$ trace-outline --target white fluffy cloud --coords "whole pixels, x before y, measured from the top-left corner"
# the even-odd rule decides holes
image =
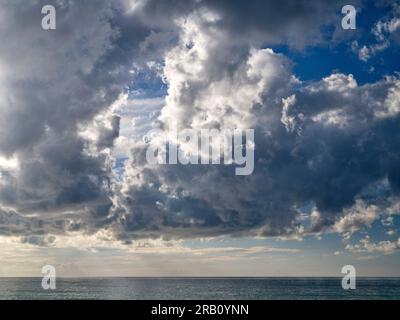
[[[348,244],[345,248],[351,252],[358,253],[377,253],[390,254],[400,249],[400,238],[396,241],[390,241],[386,240],[384,241],[380,241],[376,243],[370,241],[370,237],[366,235],[366,237],[360,240],[359,243],[352,245]]]

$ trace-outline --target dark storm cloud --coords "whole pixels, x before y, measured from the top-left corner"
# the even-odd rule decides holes
[[[47,215],[40,215],[24,216],[11,209],[0,209],[0,235],[4,236],[18,236],[38,238],[45,236],[50,233],[53,234],[60,234],[73,229],[72,220],[60,214],[56,215],[49,214]]]
[[[207,9],[218,15],[220,19],[216,24],[217,28],[226,30],[232,38],[232,42],[255,42],[271,44],[272,43],[286,43],[292,46],[299,47],[324,40],[322,28],[328,26],[335,26],[341,18],[341,8],[348,2],[344,1],[309,1],[305,0],[295,1],[273,1],[255,0],[250,2],[238,0],[226,0],[218,1],[208,0],[196,1],[179,0],[165,1],[149,0],[144,2],[141,13],[156,25],[170,26],[170,22],[182,17],[186,18],[191,12]],[[362,1],[353,1],[352,5],[361,6]]]
[[[1,22],[0,37],[3,41],[0,52],[0,81],[2,85],[0,103],[1,112],[0,125],[0,152],[4,156],[18,160],[18,170],[3,169],[0,189],[1,203],[22,212],[41,212],[65,210],[70,206],[92,207],[96,210],[110,204],[109,196],[111,167],[112,163],[105,149],[111,148],[119,130],[119,117],[109,116],[90,133],[96,136],[95,151],[91,150],[90,139],[80,132],[90,127],[95,117],[108,109],[121,93],[129,78],[129,71],[139,44],[149,32],[147,28],[124,14],[122,2],[96,1],[0,1]],[[44,32],[41,27],[41,7],[46,4],[54,4],[57,11],[57,30]]]

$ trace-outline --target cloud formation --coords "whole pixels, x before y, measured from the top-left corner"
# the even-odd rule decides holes
[[[52,244],[55,240],[50,235],[80,231],[94,233],[106,228],[120,241],[142,238],[181,238],[217,236],[221,235],[299,237],[331,230],[341,233],[351,232],[370,225],[381,217],[380,210],[388,208],[387,198],[396,199],[400,190],[399,146],[400,80],[397,75],[387,76],[376,82],[360,85],[352,74],[334,72],[319,80],[304,82],[292,71],[293,61],[269,48],[273,45],[289,45],[298,49],[330,40],[323,29],[338,22],[342,2],[278,1],[254,1],[252,7],[240,1],[133,1],[123,0],[114,2],[57,1],[57,31],[45,33],[40,27],[40,7],[45,2],[0,1],[0,37],[10,39],[0,50],[0,152],[4,160],[0,162],[1,233],[7,235],[23,235],[23,242],[41,245]],[[255,129],[255,171],[251,176],[237,177],[232,166],[155,166],[148,164],[145,157],[147,145],[140,135],[150,128],[161,128],[168,138],[174,122],[181,128],[202,129]],[[142,96],[140,79],[149,86],[157,100]],[[395,23],[388,19],[379,31],[392,30]],[[384,181],[385,195],[379,195],[376,186]],[[115,156],[122,157],[129,156],[123,169]],[[137,120],[131,131],[129,116]],[[305,206],[312,206],[312,212],[304,212]]]
[[[120,219],[121,237],[162,236],[182,237],[211,236],[222,234],[265,236],[294,236],[306,233],[314,233],[335,228],[340,231],[355,225],[357,220],[347,216],[348,212],[363,196],[363,191],[388,176],[389,192],[397,193],[398,181],[395,174],[398,162],[396,130],[392,130],[398,120],[399,106],[399,80],[395,75],[372,84],[359,85],[353,75],[336,73],[311,83],[303,83],[292,74],[290,60],[268,49],[255,48],[250,42],[235,41],[228,37],[229,31],[219,27],[223,18],[213,11],[197,10],[184,19],[176,21],[180,31],[179,44],[166,53],[164,75],[169,87],[165,105],[160,111],[159,121],[167,137],[174,122],[183,128],[204,129],[256,128],[256,166],[254,175],[244,178],[235,177],[229,167],[174,166],[151,167],[146,163],[145,154],[146,145],[141,142],[136,145],[117,199],[116,214]],[[312,224],[307,230],[298,221],[299,211],[308,203],[314,204],[315,208]]]
[[[360,60],[366,62],[381,52],[389,48],[392,44],[397,45],[400,43],[400,4],[397,0],[390,3],[391,9],[389,13],[383,18],[377,21],[373,27],[371,33],[375,39],[375,43],[366,45],[360,45],[356,39],[352,44],[352,50],[357,53]]]
[[[60,1],[54,3],[57,9],[57,30],[45,31],[41,29],[41,7],[49,1],[35,1],[28,3],[21,1],[0,1],[1,26],[0,37],[9,40],[1,45],[0,62],[1,95],[0,100],[1,117],[0,122],[0,152],[3,157],[14,160],[14,167],[1,167],[0,198],[2,206],[12,208],[22,215],[35,214],[38,221],[44,221],[41,232],[50,232],[45,226],[53,220],[65,220],[59,226],[60,232],[64,232],[68,225],[78,227],[81,221],[91,219],[100,225],[111,205],[109,197],[112,162],[109,151],[119,131],[119,118],[108,113],[109,108],[121,93],[121,89],[128,81],[127,70],[132,63],[131,56],[148,33],[147,28],[132,22],[127,29],[135,28],[136,34],[122,34],[123,27],[115,26],[117,22],[122,24],[127,22],[128,16],[121,15],[115,20],[116,10],[120,10],[121,5],[114,7],[110,2]],[[30,232],[40,232],[39,228]]]

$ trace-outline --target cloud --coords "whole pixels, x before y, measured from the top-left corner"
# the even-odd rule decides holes
[[[342,216],[337,218],[333,226],[333,231],[342,234],[344,240],[349,240],[352,234],[363,229],[372,227],[374,223],[380,219],[380,224],[387,229],[386,234],[391,236],[395,235],[395,231],[387,228],[394,227],[394,218],[392,212],[398,205],[398,199],[381,199],[373,204],[367,202],[370,200],[363,200],[359,198],[352,207],[343,210]]]
[[[364,62],[366,62],[374,56],[388,48],[390,45],[389,41],[385,40],[373,45],[368,46],[364,45],[360,48],[358,43],[355,39],[352,44],[352,49],[353,51],[358,53],[358,58]]]
[[[372,223],[376,221],[380,215],[379,213],[379,209],[376,205],[366,206],[362,201],[358,200],[354,206],[344,212],[344,216],[336,221],[333,227],[336,231],[340,233],[344,233],[348,232],[353,233],[366,226],[371,227]]]
[[[399,250],[400,246],[400,240],[399,238],[396,242],[386,240],[384,241],[380,241],[376,243],[371,242],[369,236],[366,236],[366,237],[360,240],[358,244],[350,245],[349,243],[346,247],[347,250],[354,253],[365,253],[363,252],[372,253],[376,253],[391,254],[396,251]]]
[[[367,45],[360,46],[357,40],[353,41],[352,46],[352,50],[357,53],[360,60],[366,62],[373,57],[383,51],[390,47],[392,43],[399,44],[400,42],[400,5],[398,1],[394,1],[389,4],[390,11],[385,17],[377,21],[373,27],[371,33],[375,38],[375,43]]]
[[[142,15],[154,23],[169,27],[171,22],[187,17],[194,12],[211,12],[216,20],[214,25],[215,29],[223,30],[227,33],[228,39],[233,39],[237,43],[267,43],[272,44],[283,43],[299,48],[309,44],[321,43],[326,40],[326,35],[322,31],[324,27],[334,24],[339,19],[342,6],[346,4],[345,1],[320,1],[311,3],[305,0],[295,1],[266,1],[258,0],[252,1],[251,5],[240,1],[223,0],[218,2],[206,0],[199,1],[193,0],[160,1],[149,0],[145,2],[142,8]],[[210,23],[204,20],[205,25]],[[355,5],[360,2],[356,1]]]
[[[373,186],[387,178],[387,194],[396,198],[400,188],[399,163],[399,143],[400,81],[398,76],[388,76],[374,83],[359,85],[354,75],[335,72],[318,81],[302,82],[292,71],[292,61],[268,47],[275,44],[289,44],[297,49],[329,40],[329,36],[322,30],[336,21],[342,2],[277,1],[255,1],[253,6],[235,1],[121,1],[101,3],[58,1],[58,22],[56,32],[44,32],[40,27],[40,5],[45,2],[0,1],[1,36],[10,40],[1,45],[0,58],[0,154],[0,201],[5,210],[1,214],[1,234],[21,235],[26,243],[54,246],[61,235],[76,232],[93,235],[104,229],[118,240],[126,242],[139,238],[174,239],[225,235],[240,236],[274,236],[291,239],[332,229],[345,234],[369,225],[379,217],[378,210],[384,205],[376,199]],[[256,129],[255,174],[245,177],[235,176],[233,166],[151,166],[145,159],[146,143],[140,136],[150,128],[161,128],[168,139],[175,121],[181,128],[204,129]],[[299,218],[302,208],[311,203],[314,209],[309,227]],[[395,23],[388,20],[383,30],[394,30]],[[129,158],[124,166],[114,157]]]
[[[230,166],[150,166],[145,159],[146,144],[140,141],[134,147],[112,209],[117,221],[117,232],[121,239],[133,237],[190,237],[226,234],[237,236],[277,236],[289,238],[332,229],[345,233],[373,223],[378,217],[379,203],[372,202],[367,205],[372,211],[364,212],[364,208],[351,212],[366,189],[387,177],[389,193],[397,194],[399,182],[396,173],[399,158],[394,151],[398,148],[397,130],[393,129],[399,119],[398,76],[387,77],[375,83],[359,85],[352,74],[334,73],[318,81],[303,83],[292,73],[290,60],[270,49],[261,49],[227,37],[230,32],[221,27],[221,16],[210,10],[197,10],[176,23],[180,31],[179,43],[166,53],[163,77],[168,85],[168,93],[158,119],[166,137],[170,137],[170,129],[176,122],[181,128],[204,129],[254,128],[256,133],[256,166],[254,174],[248,177],[235,177]],[[298,221],[299,209],[308,203],[313,203],[318,213],[309,229]]]
[[[12,208],[22,217],[33,213],[50,220],[61,212],[71,210],[75,211],[75,217],[70,216],[64,224],[68,224],[70,220],[78,220],[72,225],[90,229],[91,220],[100,225],[111,205],[110,196],[110,184],[113,162],[109,152],[119,134],[120,119],[110,111],[129,79],[129,69],[140,42],[149,34],[149,30],[121,11],[121,3],[61,1],[54,3],[57,10],[57,29],[50,32],[41,29],[41,7],[49,1],[35,1],[28,4],[22,1],[0,1],[1,30],[0,37],[10,39],[1,45],[0,60],[0,80],[1,86],[0,109],[0,152],[5,159],[15,159],[15,167],[1,167],[0,201],[4,206]],[[90,213],[79,216],[83,212]]]

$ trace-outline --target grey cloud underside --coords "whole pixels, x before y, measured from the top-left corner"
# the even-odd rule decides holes
[[[399,186],[399,116],[378,120],[372,115],[381,96],[387,96],[389,88],[398,87],[399,80],[391,79],[371,86],[367,85],[340,92],[326,92],[322,84],[319,92],[312,92],[306,87],[296,91],[297,100],[290,113],[294,117],[301,115],[293,130],[286,130],[281,121],[282,104],[267,104],[254,107],[255,116],[261,119],[255,127],[256,132],[255,171],[253,175],[246,177],[235,176],[232,167],[164,166],[156,168],[146,168],[143,149],[139,147],[133,151],[134,157],[131,164],[136,178],[143,182],[138,186],[131,186],[125,191],[122,224],[125,228],[120,236],[125,237],[127,231],[133,236],[143,233],[155,236],[162,234],[172,236],[215,236],[220,234],[280,236],[297,234],[299,225],[297,218],[301,207],[310,202],[314,203],[321,216],[305,232],[320,232],[331,226],[342,213],[343,209],[354,205],[355,199],[359,198],[384,207],[385,201],[367,192],[370,185],[388,177],[389,187],[385,198],[398,196]],[[340,109],[352,120],[344,127],[333,123],[311,120],[315,115],[334,109]]]
[[[321,28],[332,24],[339,17],[342,6],[346,4],[345,1],[309,1],[305,0],[293,1],[274,1],[254,0],[250,2],[238,0],[224,0],[220,1],[206,0],[201,1],[191,0],[179,0],[167,1],[147,0],[141,14],[154,23],[169,27],[171,20],[186,17],[194,11],[198,11],[206,8],[221,16],[221,20],[216,23],[214,27],[226,30],[234,42],[283,43],[287,43],[292,46],[298,47],[324,40]],[[362,1],[355,1],[352,5],[359,5]]]
[[[259,48],[264,44],[286,43],[298,47],[326,40],[320,27],[331,24],[340,11],[342,3],[331,1],[253,1],[252,5],[239,1],[145,1],[128,14],[132,1],[57,1],[57,31],[47,33],[40,29],[40,7],[50,1],[0,1],[0,38],[9,40],[0,45],[0,109],[0,153],[18,158],[19,170],[1,168],[0,201],[3,207],[0,216],[0,234],[25,235],[24,242],[42,245],[53,240],[36,236],[79,230],[94,232],[102,228],[113,229],[120,240],[144,237],[191,237],[230,234],[236,236],[254,235],[275,236],[302,233],[298,219],[300,207],[313,202],[321,217],[305,232],[319,232],[332,225],[343,209],[352,206],[361,192],[371,184],[386,178],[389,182],[389,195],[396,197],[400,189],[399,160],[399,80],[395,77],[359,87],[351,77],[339,74],[311,84],[302,84],[292,76],[291,62],[281,55]],[[166,64],[162,74],[169,87],[166,103],[160,111],[159,121],[166,130],[174,120],[187,128],[232,128],[237,124],[256,129],[255,173],[246,177],[237,177],[232,166],[148,166],[145,157],[146,145],[140,140],[136,140],[121,181],[114,179],[112,168],[114,161],[107,150],[119,134],[119,118],[106,113],[131,78],[129,71],[133,64],[144,65],[150,60]],[[96,139],[92,141],[80,133],[103,114],[103,122],[95,127]]]
[[[45,221],[53,221],[60,226],[53,228],[46,227],[24,230],[28,233],[65,232],[71,218],[65,219],[63,211],[75,210],[71,216],[76,222],[71,224],[71,229],[78,228],[90,229],[101,227],[111,205],[110,196],[110,183],[112,160],[106,150],[112,146],[119,130],[119,118],[109,115],[104,124],[96,127],[97,141],[90,141],[79,133],[93,122],[94,117],[106,111],[121,93],[121,89],[128,81],[128,70],[139,44],[149,33],[148,29],[133,19],[117,13],[122,9],[122,4],[103,1],[58,1],[54,3],[57,9],[57,31],[45,31],[41,30],[41,8],[50,1],[0,1],[2,21],[0,39],[8,39],[1,44],[0,63],[2,89],[0,127],[0,149],[2,156],[18,158],[19,170],[1,169],[0,199],[3,206],[14,208],[22,214],[36,213]],[[38,219],[31,219],[34,225]],[[63,218],[66,223],[59,223]]]

